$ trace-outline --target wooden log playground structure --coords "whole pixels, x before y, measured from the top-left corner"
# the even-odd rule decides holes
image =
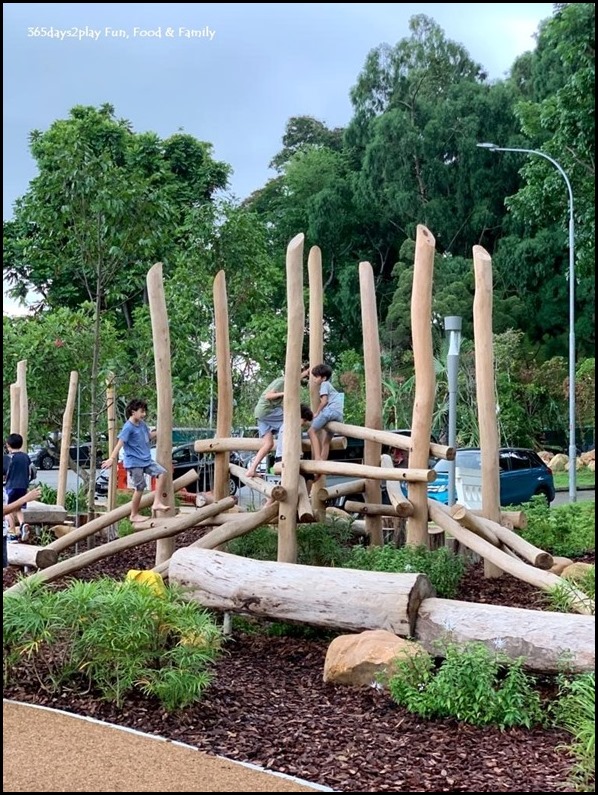
[[[275,484],[247,476],[247,469],[229,463],[231,450],[258,450],[261,441],[232,437],[233,399],[225,271],[216,274],[213,287],[218,399],[216,438],[195,442],[196,451],[214,454],[214,502],[190,513],[175,514],[174,493],[197,477],[192,471],[174,483],[169,475],[160,500],[171,508],[139,526],[133,534],[60,561],[58,554],[130,514],[130,504],[111,509],[79,528],[57,530],[57,538],[44,550],[14,551],[12,558],[39,569],[31,575],[47,583],[124,549],[146,543],[156,543],[155,571],[187,587],[190,596],[208,607],[300,621],[352,631],[385,628],[402,635],[418,636],[418,615],[424,615],[422,634],[429,645],[440,633],[445,613],[458,625],[472,613],[470,604],[437,599],[427,578],[420,574],[393,574],[299,566],[297,562],[297,524],[309,521],[348,521],[374,545],[383,544],[383,521],[400,519],[406,526],[406,544],[430,546],[436,533],[444,534],[483,558],[486,576],[497,577],[506,572],[545,591],[564,581],[550,571],[552,556],[524,541],[512,528],[524,524],[525,516],[501,514],[498,487],[498,437],[492,366],[492,257],[478,245],[474,247],[475,290],[474,327],[479,424],[482,443],[482,512],[475,512],[460,504],[448,507],[428,499],[427,486],[436,476],[428,464],[430,456],[453,461],[456,449],[435,443],[430,436],[435,392],[432,344],[432,293],[435,241],[427,227],[417,226],[411,308],[415,390],[410,438],[383,430],[379,332],[373,271],[369,262],[359,262],[366,397],[365,426],[331,422],[326,428],[337,435],[335,445],[346,445],[348,437],[364,440],[364,463],[306,460],[300,456],[307,445],[300,431],[300,375],[305,331],[303,234],[296,235],[288,244],[286,255],[287,307],[288,316],[283,411],[285,416],[282,460],[274,467],[281,480]],[[147,284],[153,333],[158,404],[158,453],[165,461],[171,456],[172,390],[167,308],[164,296],[161,262],[148,270]],[[310,368],[325,360],[323,341],[323,287],[320,249],[312,247],[308,259]],[[219,550],[224,543],[268,523],[277,527],[278,553],[276,564],[245,560]],[[593,658],[593,608],[585,595],[570,587],[572,610],[584,615],[568,615],[569,627],[579,623],[578,641],[567,640],[578,669],[586,669]],[[518,619],[518,610],[485,606],[485,620],[491,622],[493,613],[513,649],[522,648],[535,616]],[[267,505],[254,512],[235,512],[234,500],[228,496],[229,473],[269,499]],[[20,363],[17,382],[11,390],[11,427],[22,430],[26,411],[26,363]],[[189,547],[175,551],[175,536],[194,526],[209,531]],[[382,454],[382,444],[408,452],[408,467],[395,468],[390,457]],[[346,508],[361,517],[356,519],[331,505],[340,496],[364,495],[364,502],[348,500]],[[65,416],[63,444],[68,446],[75,374],[72,378]],[[542,660],[557,658],[554,649],[534,657],[536,667],[551,666]],[[385,481],[391,505],[382,505],[380,483]],[[327,487],[326,476],[348,477],[346,482]],[[309,394],[314,409],[320,397],[312,381]],[[19,593],[25,580],[21,580],[4,593]],[[114,404],[114,376],[109,380],[110,404]],[[153,494],[142,497],[142,508],[151,505]],[[551,621],[538,611],[538,627]],[[309,495],[305,476],[316,477]]]

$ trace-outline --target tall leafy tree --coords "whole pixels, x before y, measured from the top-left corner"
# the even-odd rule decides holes
[[[181,134],[164,143],[154,133],[134,134],[128,122],[116,119],[111,105],[72,108],[68,119],[54,122],[46,132],[31,133],[31,151],[39,170],[24,197],[16,202],[14,222],[8,228],[6,276],[20,285],[20,289],[32,287],[42,294],[48,306],[75,306],[87,299],[94,304],[94,341],[91,372],[91,458],[95,461],[95,428],[100,355],[101,312],[107,308],[119,309],[128,326],[132,321],[131,307],[143,301],[146,268],[172,251],[188,210],[209,200],[216,189],[225,186],[229,167],[211,162],[208,146]]]

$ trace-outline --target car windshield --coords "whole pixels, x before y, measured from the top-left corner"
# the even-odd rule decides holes
[[[457,450],[455,462],[457,467],[469,469],[481,469],[481,452],[478,448],[477,450]],[[448,472],[449,468],[450,462],[441,458],[434,466],[435,472]]]

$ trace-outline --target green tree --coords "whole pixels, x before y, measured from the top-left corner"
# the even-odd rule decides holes
[[[132,306],[143,301],[146,270],[153,262],[164,257],[180,240],[187,210],[209,200],[216,187],[225,187],[228,168],[208,161],[208,147],[180,134],[164,144],[154,133],[134,134],[126,121],[116,119],[111,105],[96,108],[79,106],[72,109],[67,120],[55,121],[45,134],[37,131],[31,134],[31,151],[39,170],[24,197],[17,201],[5,251],[8,279],[18,282],[20,290],[32,287],[40,292],[49,306],[75,306],[88,299],[94,306],[94,342],[90,377],[91,403],[90,429],[92,465],[90,491],[93,487],[96,413],[100,354],[101,311],[118,306],[129,326]],[[89,494],[89,504],[93,504],[93,493]]]

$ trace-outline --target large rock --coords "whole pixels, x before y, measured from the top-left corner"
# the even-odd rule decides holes
[[[569,462],[569,459],[567,455],[560,453],[555,455],[550,461],[548,465],[553,472],[565,471]]]
[[[553,565],[550,569],[551,572],[557,575],[561,575],[565,568],[572,565],[574,563],[570,558],[558,556],[553,556]]]
[[[370,686],[377,681],[377,677],[387,671],[394,660],[425,652],[418,643],[403,639],[390,632],[383,630],[369,630],[359,634],[339,636],[333,640],[327,651],[324,668],[324,681],[355,686]]]
[[[574,582],[581,582],[588,573],[594,569],[594,565],[592,564],[581,562],[575,562],[564,568],[560,575],[565,579]]]

